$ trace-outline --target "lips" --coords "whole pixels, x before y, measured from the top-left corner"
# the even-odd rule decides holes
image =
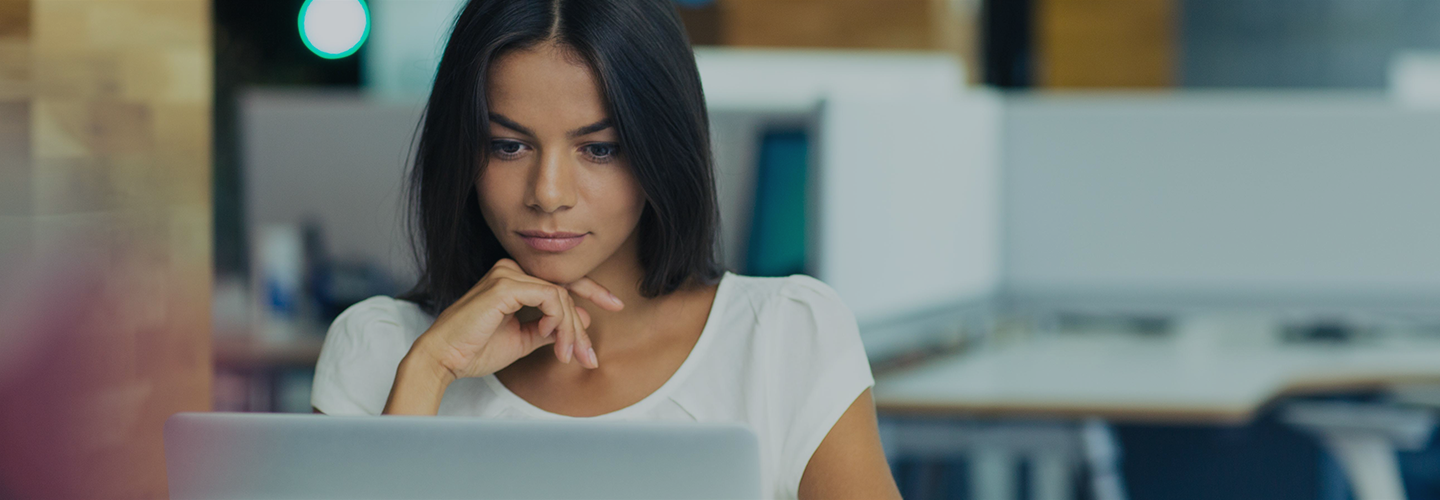
[[[535,250],[545,252],[563,252],[571,249],[583,242],[586,233],[530,231],[518,231],[517,233],[528,246]]]

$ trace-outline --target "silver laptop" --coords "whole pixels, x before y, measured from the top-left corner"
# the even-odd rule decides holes
[[[568,421],[519,421],[445,417],[352,417],[294,414],[180,413],[167,419],[164,438],[170,495],[173,500],[212,499],[621,499],[761,498],[758,443],[752,431],[740,424]]]

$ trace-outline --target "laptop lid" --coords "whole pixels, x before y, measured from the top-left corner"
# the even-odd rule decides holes
[[[759,445],[752,431],[740,424],[579,421],[524,421],[445,417],[356,417],[290,414],[180,413],[168,418],[165,428],[166,459],[171,499],[310,499],[333,498],[439,499],[610,499],[760,498]]]

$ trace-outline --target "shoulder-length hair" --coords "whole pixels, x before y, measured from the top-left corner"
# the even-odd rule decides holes
[[[638,289],[648,298],[667,294],[691,282],[714,283],[722,273],[714,252],[718,223],[707,115],[698,71],[684,28],[669,0],[471,0],[458,16],[442,56],[420,128],[420,134],[409,181],[409,225],[420,276],[414,288],[402,295],[434,315],[459,299],[500,259],[509,256],[481,216],[475,185],[489,155],[489,109],[485,88],[488,70],[500,55],[546,42],[558,43],[582,58],[596,75],[625,157],[647,200],[639,224],[639,259],[645,272]]]

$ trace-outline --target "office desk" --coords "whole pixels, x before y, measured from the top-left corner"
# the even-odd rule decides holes
[[[1268,402],[1284,394],[1356,389],[1404,382],[1440,381],[1440,339],[1384,343],[1327,345],[1318,343],[1229,345],[1166,337],[1152,338],[1121,334],[1062,334],[1037,337],[936,359],[877,377],[874,393],[878,409],[886,413],[936,413],[996,416],[1041,416],[1094,417],[1123,421],[1167,421],[1201,423],[1243,423]]]
[[[1148,337],[1131,334],[1044,334],[935,359],[878,376],[873,393],[881,414],[943,414],[964,416],[1098,418],[1113,421],[1155,421],[1238,425],[1250,419],[1260,408],[1284,395],[1380,387],[1396,383],[1440,381],[1440,339],[1415,338],[1338,344],[1280,342],[1236,336],[1213,338],[1204,335]],[[1309,428],[1319,434],[1321,444],[1337,456],[1361,499],[1403,499],[1403,489],[1394,460],[1394,445],[1387,429],[1357,429],[1350,421],[1335,428]],[[1095,484],[1097,498],[1125,498],[1117,475],[1109,485]],[[1091,452],[1091,467],[1114,471],[1113,455],[1102,451],[1098,466]]]

